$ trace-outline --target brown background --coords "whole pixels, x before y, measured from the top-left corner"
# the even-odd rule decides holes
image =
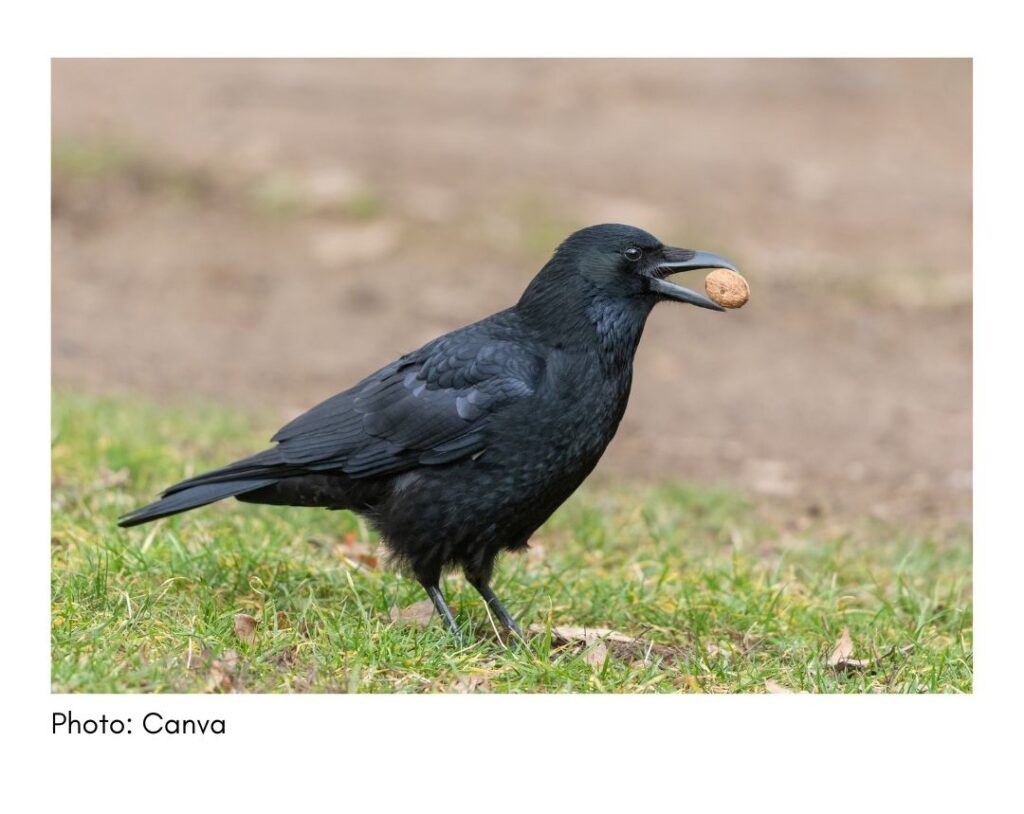
[[[59,61],[53,63],[53,377],[57,387],[184,400],[200,397],[288,417],[432,337],[512,303],[560,239],[576,227],[602,221],[633,222],[670,243],[714,251],[737,262],[753,286],[750,305],[728,315],[665,305],[654,312],[640,350],[631,406],[597,476],[722,481],[760,498],[908,521],[965,521],[971,500],[971,69],[969,61],[372,61]],[[699,271],[685,283],[701,288]]]

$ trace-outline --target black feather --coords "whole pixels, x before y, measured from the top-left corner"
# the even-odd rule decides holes
[[[272,479],[220,482],[201,485],[177,491],[153,503],[122,516],[118,521],[120,527],[130,527],[175,514],[212,503],[230,496],[236,496],[260,489],[274,483]]]

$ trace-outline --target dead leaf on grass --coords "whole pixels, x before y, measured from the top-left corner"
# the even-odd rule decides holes
[[[600,672],[606,662],[608,655],[608,648],[604,641],[600,640],[588,648],[584,656],[586,663],[596,672]]]
[[[852,641],[848,627],[844,627],[832,653],[828,661],[829,666],[836,666],[838,663],[847,659],[852,655],[853,649]]]
[[[379,564],[379,558],[374,554],[365,554],[357,557],[358,562],[370,569],[376,569]]]
[[[212,657],[212,652],[209,647],[203,647],[198,653],[195,650],[190,639],[186,659],[186,669],[193,670],[200,670],[205,668],[209,663]]]
[[[559,643],[568,644],[581,642],[589,644],[598,640],[603,640],[628,644],[635,644],[638,640],[625,634],[607,628],[598,628],[563,626],[551,627],[551,638]],[[536,623],[529,626],[529,632],[537,634],[544,634],[548,631],[545,625]]]
[[[257,622],[255,618],[247,614],[241,613],[234,616],[234,632],[237,638],[246,644],[250,644],[254,643],[256,636],[256,630]]]
[[[481,692],[490,692],[490,686],[486,677],[481,675],[459,675],[451,686],[451,691],[466,694]]]
[[[334,544],[331,548],[332,555],[355,566],[365,566],[372,569],[377,567],[379,563],[379,558],[376,547],[365,541],[359,540],[354,532],[349,532],[342,537],[341,541]]]
[[[401,623],[422,628],[428,625],[434,613],[434,606],[430,599],[417,602],[404,608],[392,607],[389,613],[392,623]]]
[[[765,689],[768,694],[795,694],[794,691],[779,684],[773,680],[770,679],[765,681]]]
[[[229,650],[219,659],[213,660],[210,666],[210,673],[207,691],[211,692],[216,691],[229,692],[236,687],[236,673],[238,658],[237,651]]]
[[[867,659],[852,659],[853,646],[848,627],[844,628],[827,663],[832,668],[837,672],[860,669],[870,666],[873,662]]]
[[[289,628],[289,622],[287,614],[283,611],[278,611],[275,617],[278,630],[283,630]]]
[[[600,641],[606,646],[607,654],[618,660],[630,660],[639,659],[644,666],[648,665],[653,657],[671,660],[679,659],[683,651],[679,648],[663,645],[644,640],[641,636],[634,637],[607,628],[591,627],[557,626],[551,628],[551,639],[553,647],[574,647],[578,653]],[[548,628],[542,624],[531,624],[528,629],[529,634],[547,634]]]

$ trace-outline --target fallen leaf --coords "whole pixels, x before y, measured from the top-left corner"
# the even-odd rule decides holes
[[[607,628],[591,627],[555,626],[550,629],[552,645],[556,647],[573,647],[580,652],[599,641],[605,644],[611,656],[619,660],[641,659],[644,665],[649,664],[652,657],[675,659],[681,655],[680,649],[645,641],[641,636],[633,637]],[[545,625],[536,623],[529,626],[527,633],[545,635],[548,629]]]
[[[585,661],[595,672],[599,672],[603,668],[608,656],[608,649],[604,641],[598,640],[595,644],[588,648],[584,656]]]
[[[186,661],[186,668],[192,670],[200,670],[206,667],[209,663],[212,657],[212,652],[209,647],[203,647],[200,652],[195,652],[190,641]]]
[[[240,613],[235,616],[234,621],[234,633],[238,639],[248,644],[252,644],[255,640],[256,636],[256,619],[248,614]]]
[[[289,626],[289,622],[287,614],[283,611],[278,611],[276,614],[276,623],[279,630],[287,629]]]
[[[464,694],[489,691],[490,687],[486,677],[479,675],[459,675],[453,683],[451,687],[452,691]]]
[[[871,666],[872,660],[852,659],[853,646],[848,627],[844,628],[827,663],[832,668],[837,672],[843,672],[849,670],[861,669]]]
[[[238,656],[237,651],[229,650],[219,659],[213,660],[210,666],[210,673],[208,687],[208,691],[218,691],[228,692],[235,688],[236,671]]]
[[[844,627],[832,653],[828,661],[829,666],[835,667],[841,662],[852,656],[853,646],[848,627]]]
[[[417,602],[404,608],[393,607],[389,610],[392,623],[400,623],[420,627],[427,627],[434,613],[434,606],[430,599]]]
[[[793,691],[779,684],[773,680],[770,679],[765,681],[765,689],[768,694],[794,694]]]
[[[342,541],[334,544],[331,549],[332,555],[353,565],[364,565],[370,568],[376,568],[378,564],[378,557],[375,548],[368,543],[357,539],[355,533],[349,532],[343,537]]]
[[[604,640],[629,644],[637,643],[637,639],[613,630],[604,628],[573,627],[569,626],[557,626],[551,628],[552,639],[565,643],[584,642],[588,644],[597,640]],[[545,625],[536,623],[529,626],[529,633],[545,634],[547,630]]]

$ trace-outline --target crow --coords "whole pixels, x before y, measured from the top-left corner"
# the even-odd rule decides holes
[[[495,560],[501,551],[525,549],[532,534],[576,490],[597,464],[623,417],[631,387],[634,357],[647,317],[656,303],[671,300],[718,311],[724,310],[706,297],[664,279],[686,270],[736,267],[715,254],[667,246],[643,229],[619,224],[602,224],[578,230],[562,242],[514,306],[432,340],[291,421],[275,434],[272,448],[169,487],[156,502],[120,517],[119,526],[133,526],[232,497],[244,502],[348,510],[361,514],[378,530],[397,564],[420,581],[450,632],[460,641],[460,631],[439,587],[442,572],[458,566],[510,634],[523,638],[520,628],[490,587]]]

